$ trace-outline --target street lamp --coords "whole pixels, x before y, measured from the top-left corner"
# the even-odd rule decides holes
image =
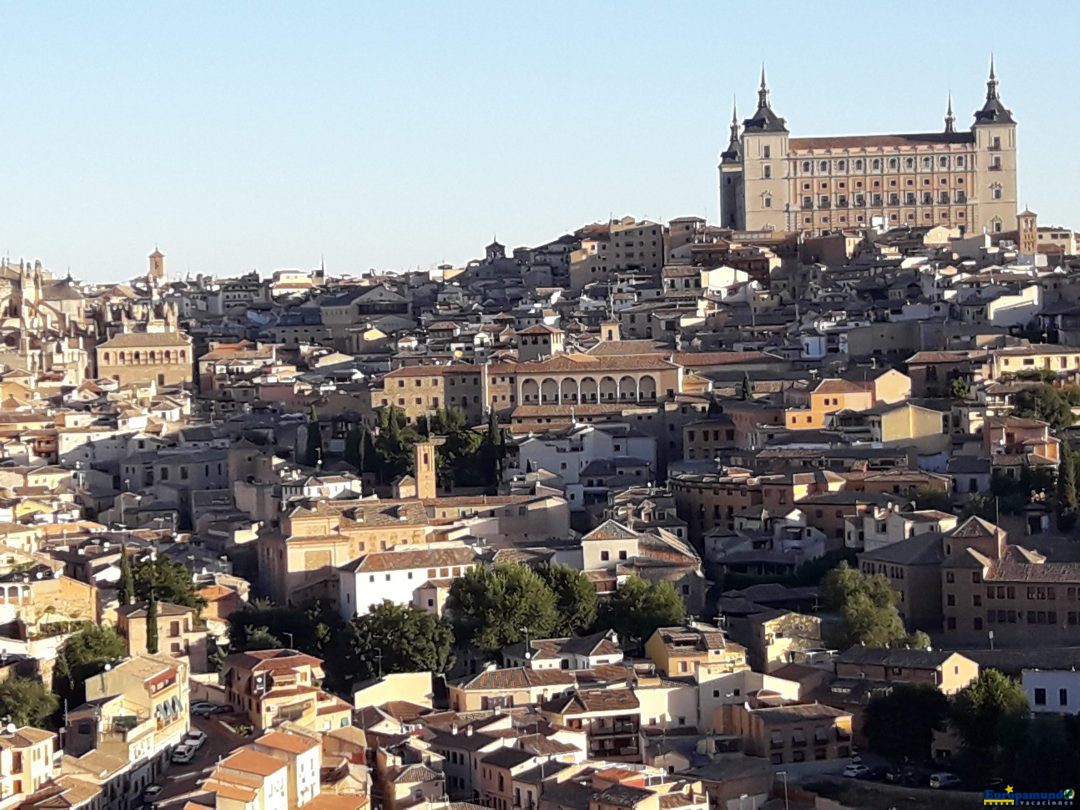
[[[381,650],[375,650],[375,656],[378,663],[378,677],[381,679],[383,675],[382,664],[383,654]]]
[[[788,774],[786,770],[776,772],[776,776],[782,776],[784,785],[784,800],[785,810],[789,810],[788,783]]]
[[[524,626],[520,628],[525,637],[524,658],[527,661],[531,659],[530,635],[528,626]]]
[[[294,638],[294,634],[286,631],[282,631],[282,635],[288,636],[289,638],[290,648],[293,649],[295,648]]]

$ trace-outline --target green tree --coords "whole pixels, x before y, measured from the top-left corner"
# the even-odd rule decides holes
[[[599,625],[606,629],[613,629],[625,646],[629,643],[642,644],[660,627],[678,625],[684,621],[686,613],[684,601],[669,581],[651,582],[632,574],[600,608]]]
[[[1061,531],[1067,531],[1075,525],[1080,505],[1077,488],[1076,459],[1067,441],[1063,441],[1060,446],[1060,459],[1057,480],[1055,503],[1058,527]]]
[[[433,614],[410,605],[399,605],[385,601],[362,616],[355,618],[345,626],[340,636],[336,653],[342,660],[334,685],[341,692],[348,693],[354,683],[382,674],[400,672],[424,672],[446,673],[454,664],[454,634],[448,623],[437,618]]]
[[[455,485],[483,486],[491,482],[490,470],[485,468],[481,458],[481,452],[484,436],[469,428],[465,412],[458,407],[438,410],[430,420],[432,434],[444,437],[437,449],[437,472],[444,486],[451,487]]]
[[[523,640],[527,632],[530,638],[549,638],[559,622],[555,593],[537,573],[526,565],[510,564],[489,568],[477,566],[452,583],[447,607],[457,643],[462,646],[471,647],[493,656],[504,647]]]
[[[71,705],[78,705],[85,702],[84,681],[104,670],[105,665],[127,657],[127,647],[125,641],[110,627],[88,624],[69,637],[58,654],[53,674],[53,692],[68,698]]]
[[[541,565],[536,571],[555,594],[558,613],[558,622],[554,631],[556,635],[564,637],[586,632],[595,624],[598,613],[598,599],[595,587],[584,573],[563,564]]]
[[[310,410],[309,418],[307,423],[305,453],[303,463],[310,466],[314,466],[318,463],[323,460],[323,448],[321,430],[321,426],[314,407]]]
[[[922,760],[930,749],[934,730],[944,730],[949,710],[948,698],[935,687],[927,684],[896,684],[888,694],[872,698],[865,711],[864,731],[873,752],[897,761],[905,756]]]
[[[42,682],[34,678],[12,677],[0,684],[0,715],[10,717],[10,722],[19,727],[27,726],[42,727],[58,709],[60,701],[56,694],[48,690]]]
[[[274,649],[282,649],[285,645],[277,637],[273,635],[266,626],[253,628],[246,634],[243,651]]]
[[[868,576],[844,562],[826,576],[823,585],[822,595],[826,605],[842,617],[841,637],[836,642],[845,647],[861,644],[879,647],[902,645],[908,638],[896,605],[897,596],[887,579],[880,575]]]
[[[147,652],[155,655],[158,651],[159,642],[158,631],[158,604],[156,596],[152,589],[150,595],[147,610],[146,621],[147,625],[146,630],[146,642]]]
[[[970,384],[964,378],[959,377],[952,379],[950,386],[950,391],[953,398],[959,400],[965,400],[969,397],[971,390]]]
[[[378,410],[377,434],[370,448],[375,452],[368,454],[365,450],[365,464],[370,466],[366,471],[375,473],[381,483],[388,483],[403,475],[414,472],[413,446],[421,438],[419,433],[409,425],[404,411],[394,406]]]
[[[161,602],[196,608],[200,610],[206,606],[206,600],[197,595],[192,573],[187,567],[166,557],[159,557],[155,560],[147,559],[135,563],[132,567],[135,597],[139,601],[149,601],[152,591]]]
[[[911,649],[924,650],[930,650],[932,647],[932,641],[929,635],[923,631],[917,630],[908,636],[905,642],[905,646]]]
[[[359,471],[363,470],[363,459],[365,436],[365,431],[361,425],[354,425],[346,435],[344,454],[345,461]]]
[[[230,648],[234,651],[286,646],[317,657],[328,659],[334,636],[341,628],[341,618],[327,605],[316,602],[302,608],[294,607],[276,606],[264,600],[254,600],[228,617]],[[327,660],[325,666],[328,671],[336,665],[332,660]]]
[[[935,510],[947,512],[952,512],[954,508],[953,504],[952,497],[948,492],[944,492],[926,487],[921,487],[916,490],[913,499],[916,510]]]
[[[118,588],[118,601],[121,606],[130,605],[135,597],[135,588],[133,576],[131,560],[126,548],[122,546],[120,565],[120,580]]]
[[[1034,388],[1019,392],[1016,397],[1014,411],[1017,416],[1037,419],[1049,423],[1052,430],[1060,430],[1072,424],[1074,420],[1070,403],[1054,386],[1044,383]]]
[[[982,669],[978,678],[962,689],[954,696],[950,716],[967,749],[974,753],[976,758],[998,763],[1001,759],[1002,745],[1009,723],[1026,717],[1028,713],[1027,697],[1021,685],[996,669]]]
[[[1015,781],[1022,783],[1027,791],[1049,791],[1060,790],[1062,785],[1073,785],[1080,774],[1080,759],[1064,718],[1057,715],[1038,714],[1029,718],[1022,724],[1022,742],[1011,748],[1007,746],[1003,753],[1007,757],[1015,752],[1015,761],[1010,770]]]

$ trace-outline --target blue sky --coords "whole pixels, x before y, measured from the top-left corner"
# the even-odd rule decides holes
[[[714,166],[727,137],[733,92],[742,117],[751,114],[760,61],[767,63],[774,107],[796,135],[937,130],[951,89],[960,126],[983,100],[989,51],[995,51],[1003,99],[1019,120],[1021,198],[1047,222],[1080,226],[1080,165],[1069,156],[1080,113],[1067,101],[1079,71],[1063,43],[1080,22],[1080,4],[955,4],[912,2],[724,2],[466,3],[7,3],[0,6],[7,53],[0,92],[3,108],[0,252],[41,259],[52,269],[94,280],[127,278],[142,271],[155,242],[167,253],[170,273],[217,273],[317,265],[322,253],[331,272],[424,267],[476,257],[494,233],[507,245],[535,244],[610,214],[669,219],[681,215],[715,215]]]

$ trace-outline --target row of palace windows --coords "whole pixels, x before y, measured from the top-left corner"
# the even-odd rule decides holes
[[[898,157],[882,158],[873,158],[868,161],[861,159],[854,159],[850,161],[843,159],[831,161],[827,160],[816,161],[817,172],[824,174],[842,173],[847,171],[860,172],[866,171],[867,162],[872,172],[882,171],[885,166],[890,170],[900,170],[902,160],[904,169],[913,170],[921,166],[922,170],[935,170],[935,157],[927,155],[918,160],[913,156],[902,158]],[[968,162],[965,155],[939,155],[936,160],[936,165],[939,170],[958,169],[968,169]],[[801,174],[813,174],[815,170],[815,160],[803,160],[800,165]]]
[[[183,349],[175,351],[169,349],[161,351],[151,350],[147,351],[103,352],[103,363],[108,364],[115,363],[119,365],[132,364],[154,364],[160,362],[170,363],[175,362],[187,362],[187,352]]]
[[[850,197],[846,194],[832,195],[818,195],[816,202],[813,195],[804,195],[801,199],[801,207],[805,209],[820,208],[824,209],[832,207],[845,208],[851,205],[858,207],[866,205],[879,206],[886,204],[893,206],[900,205],[928,205],[939,204],[946,205],[952,203],[963,204],[967,202],[966,191],[957,190],[950,196],[948,191],[938,192],[936,199],[933,192],[926,191],[919,195],[914,192],[907,192],[902,199],[900,194],[895,192],[886,196],[880,193],[868,195],[857,193]],[[993,189],[994,199],[1000,199],[1001,188]]]

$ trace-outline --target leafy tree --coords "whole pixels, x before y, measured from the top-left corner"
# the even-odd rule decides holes
[[[1036,419],[1047,422],[1053,430],[1059,430],[1072,424],[1074,420],[1069,400],[1052,385],[1044,383],[1036,387],[1018,393],[1015,400],[1014,412],[1019,416]]]
[[[148,559],[135,563],[132,567],[135,597],[140,601],[149,601],[153,592],[160,601],[172,604],[187,606],[200,610],[206,606],[206,601],[197,594],[191,571],[184,565],[165,557],[159,557],[155,560]]]
[[[1014,746],[1006,745],[1003,752],[1006,758],[1015,752],[1015,762],[1010,769],[1016,781],[1022,781],[1025,790],[1040,791],[1060,790],[1061,786],[1074,784],[1080,771],[1080,756],[1071,738],[1064,718],[1056,715],[1039,714],[1032,717],[1022,724],[1022,738],[1020,744]]]
[[[364,471],[374,473],[382,483],[387,483],[402,475],[413,472],[414,461],[411,449],[420,438],[420,434],[413,428],[408,425],[405,413],[402,409],[393,406],[381,409],[378,413],[377,434],[370,447],[364,454]]]
[[[864,719],[864,730],[871,750],[883,756],[896,760],[906,757],[923,759],[930,749],[934,730],[943,730],[948,716],[949,706],[948,698],[935,687],[927,684],[896,684],[888,694],[873,698],[866,707]]]
[[[624,644],[632,640],[641,645],[660,627],[682,624],[686,614],[684,601],[669,581],[651,582],[636,576],[630,576],[600,609],[599,625],[605,628],[614,629]]]
[[[990,493],[979,492],[970,494],[963,504],[959,516],[962,520],[972,516],[977,516],[989,521],[997,521],[997,506],[994,498]]]
[[[267,627],[257,627],[251,629],[246,636],[243,651],[274,649],[280,649],[285,646],[278,638],[271,633]]]
[[[340,657],[341,665],[337,668],[334,683],[340,692],[347,693],[355,682],[371,678],[381,673],[429,671],[444,674],[454,663],[454,634],[448,623],[440,620],[430,613],[410,605],[399,605],[386,601],[370,610],[367,614],[354,619],[345,626],[338,640],[334,657]]]
[[[147,611],[146,621],[147,625],[146,632],[146,643],[147,651],[152,654],[157,654],[159,645],[158,628],[158,604],[156,596],[153,590],[151,590]]]
[[[559,622],[555,593],[537,573],[526,565],[512,564],[492,568],[474,567],[451,585],[447,608],[458,644],[475,648],[486,654],[494,654],[506,646],[523,640],[527,631],[530,638],[549,638]]]
[[[905,642],[905,646],[911,649],[924,650],[930,650],[932,647],[932,641],[929,635],[923,631],[917,630],[908,636]]]
[[[1025,718],[1028,713],[1027,697],[1021,685],[995,669],[983,669],[978,677],[955,695],[950,714],[951,719],[966,747],[980,759],[1000,762],[1003,737],[1009,722]]]
[[[110,627],[89,624],[70,636],[59,652],[53,672],[53,691],[69,700],[73,706],[85,702],[84,681],[102,671],[106,664],[125,658],[127,654],[126,642]]]
[[[951,394],[954,399],[961,400],[966,400],[969,396],[971,391],[970,384],[964,378],[958,377],[953,379],[950,385]]]
[[[903,644],[908,638],[896,605],[897,596],[887,579],[880,575],[867,576],[860,571],[849,566],[845,562],[828,574],[823,583],[822,595],[827,606],[840,614],[843,620],[842,636],[837,642],[844,647],[860,644],[881,647]]]
[[[541,565],[537,572],[555,594],[558,613],[558,622],[554,631],[557,636],[570,636],[588,631],[596,621],[598,613],[598,597],[594,586],[584,573],[563,564]]]
[[[490,470],[484,468],[479,458],[484,439],[481,435],[470,429],[464,411],[459,408],[450,408],[438,410],[430,420],[431,433],[444,437],[443,442],[437,449],[437,472],[444,485],[450,487],[456,485],[481,486],[489,484],[491,480]]]
[[[60,701],[56,694],[48,690],[42,682],[34,678],[12,677],[0,684],[0,715],[10,717],[10,722],[19,727],[27,726],[42,727],[51,716],[55,714],[59,706]]]
[[[744,372],[741,387],[741,399],[745,401],[751,400],[753,397],[753,385],[748,372]]]
[[[926,487],[921,487],[916,490],[913,498],[916,510],[935,510],[949,512],[954,510],[952,496],[948,493]]]
[[[230,648],[235,651],[287,646],[307,654],[326,659],[330,650],[335,633],[339,631],[342,623],[336,612],[321,603],[314,603],[302,608],[276,606],[264,600],[254,600],[243,608],[230,614],[228,619]],[[327,670],[333,668],[333,662],[326,661]]]

